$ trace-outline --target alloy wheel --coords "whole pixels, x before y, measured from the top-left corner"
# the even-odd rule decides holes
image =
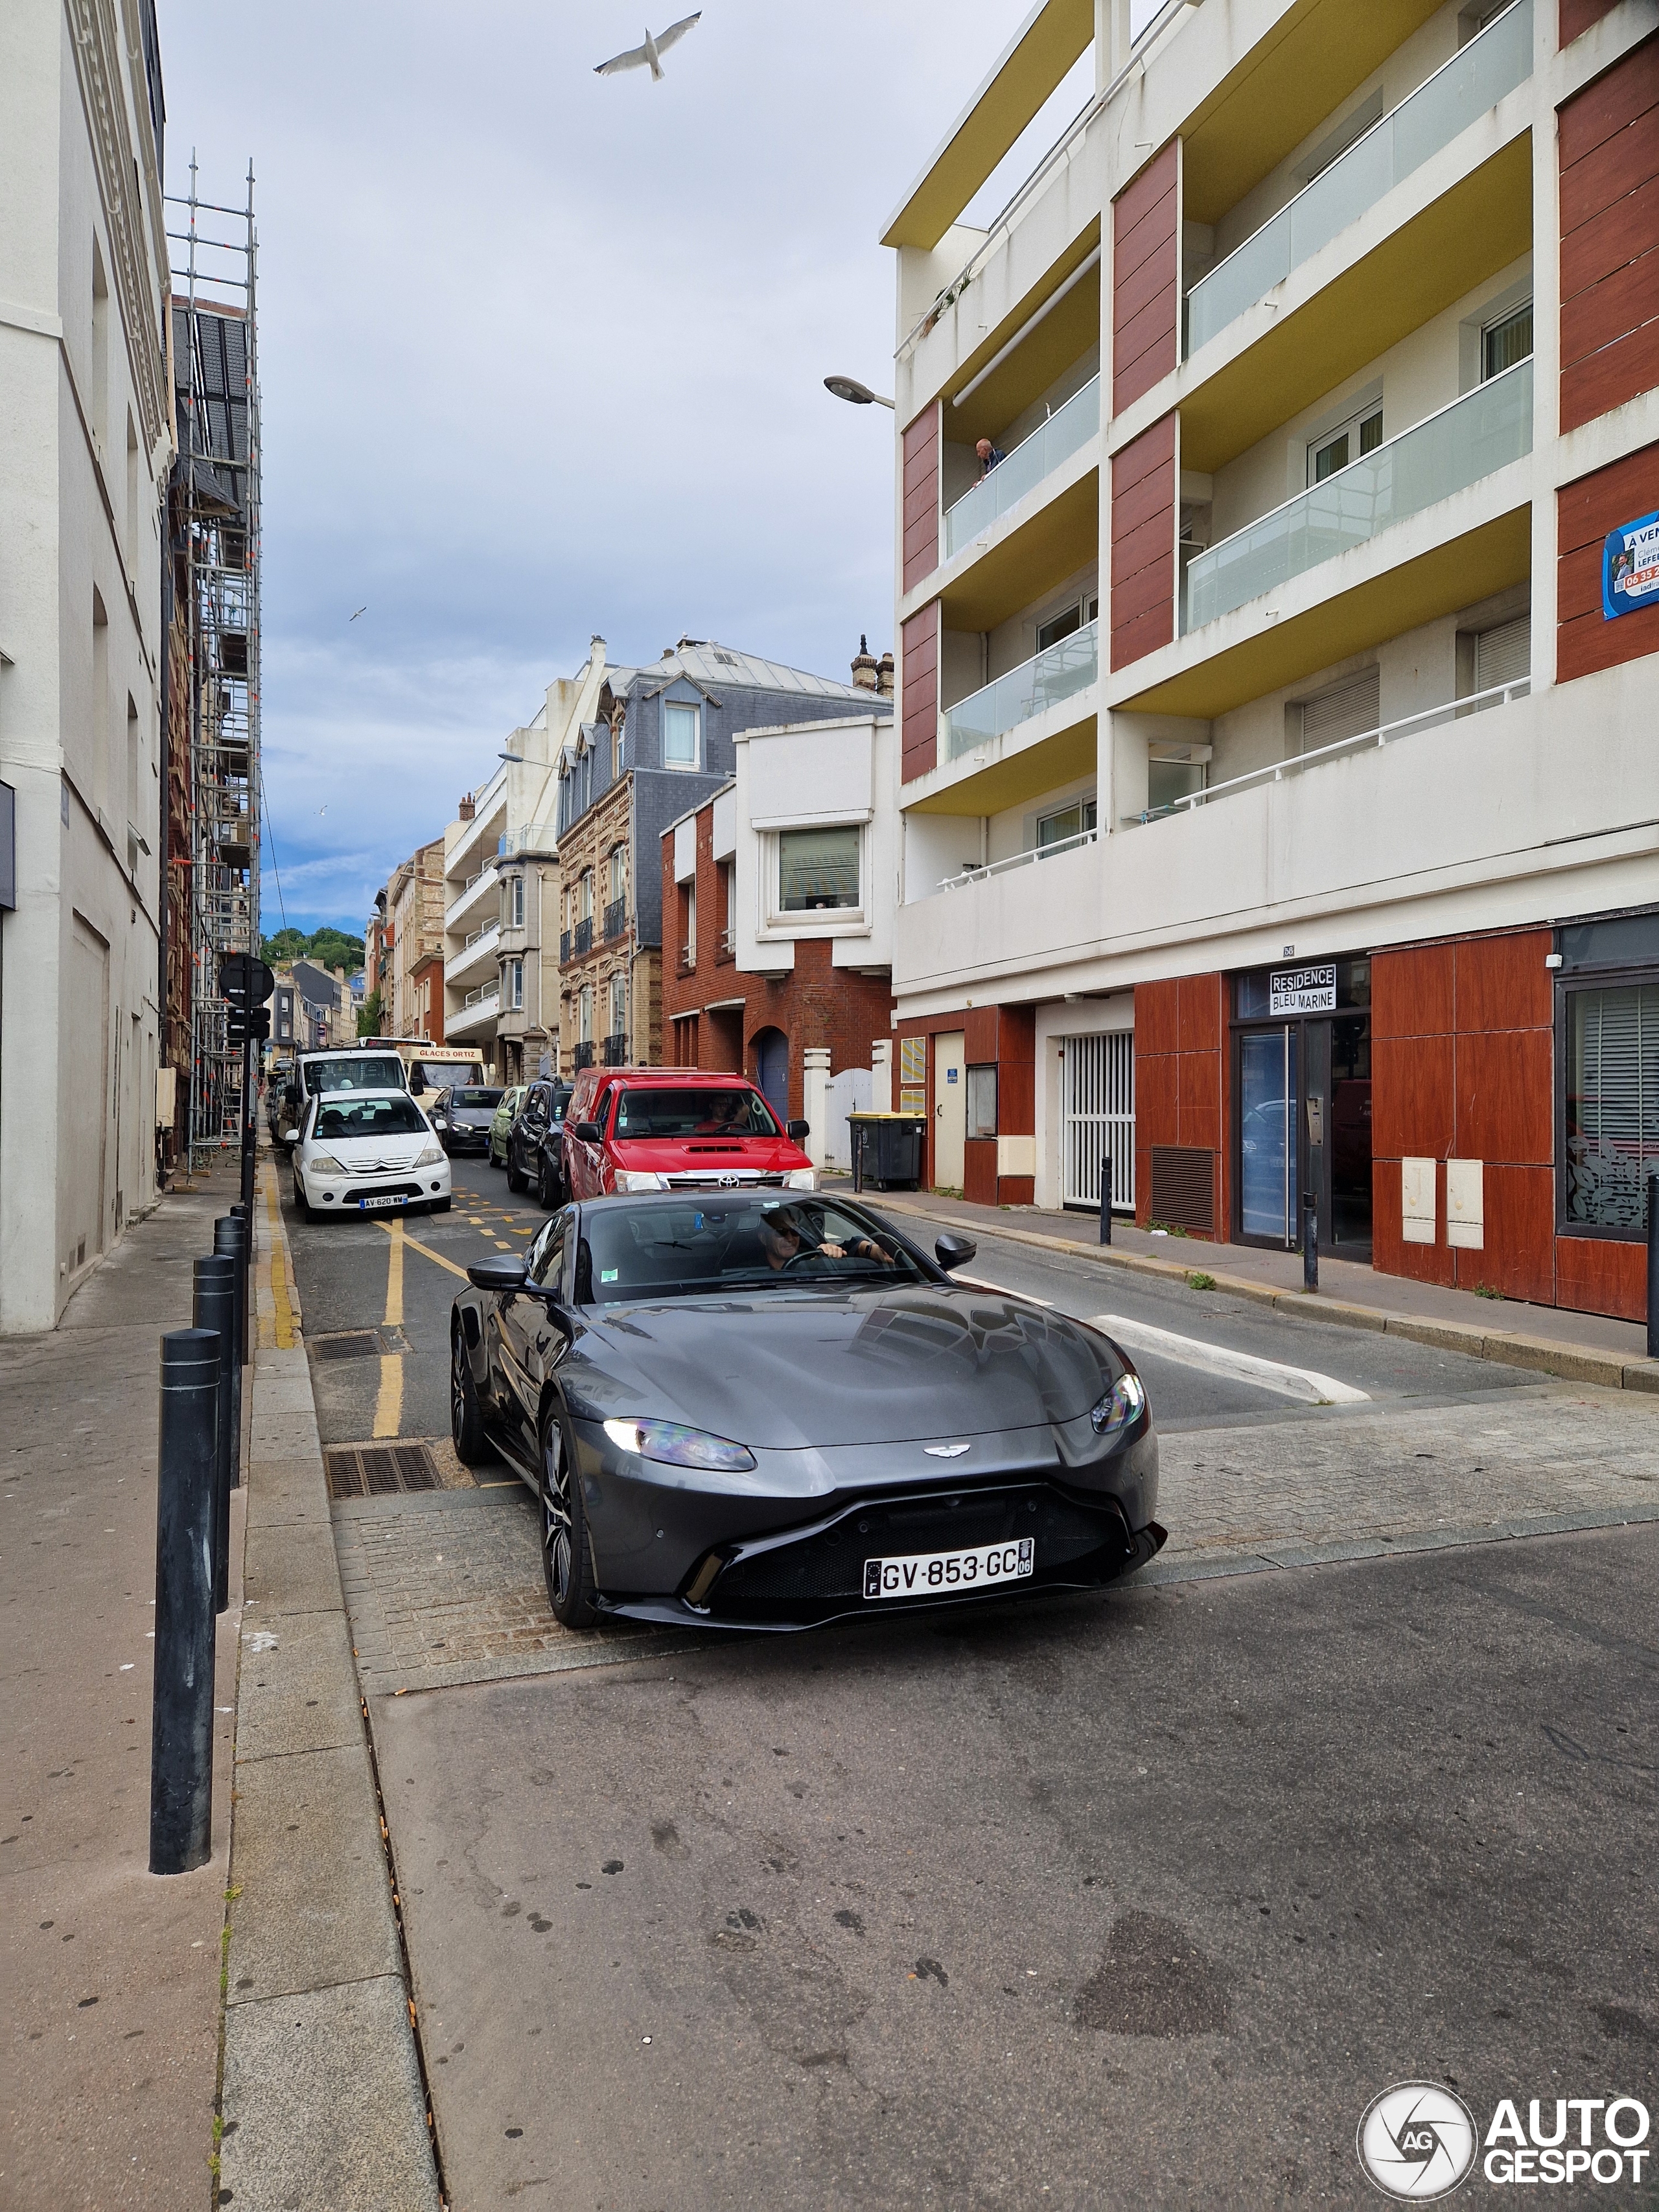
[[[544,1446],[544,1481],[542,1504],[543,1543],[550,1595],[556,1607],[568,1601],[573,1561],[572,1523],[568,1491],[569,1470],[566,1462],[562,1427],[556,1419],[550,1422]]]

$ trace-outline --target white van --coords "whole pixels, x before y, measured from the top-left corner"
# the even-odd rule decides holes
[[[408,1087],[403,1062],[395,1049],[384,1045],[377,1047],[340,1048],[299,1054],[289,1075],[277,1123],[279,1139],[289,1144],[290,1131],[297,1131],[308,1100],[325,1092],[405,1091]]]
[[[399,1048],[407,1087],[424,1109],[429,1110],[438,1094],[447,1089],[483,1085],[488,1080],[481,1060],[477,1056],[423,1043],[415,1047],[405,1045]]]

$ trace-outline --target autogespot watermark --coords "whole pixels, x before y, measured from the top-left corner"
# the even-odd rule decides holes
[[[1483,2134],[1464,2100],[1441,2083],[1413,2081],[1395,2084],[1373,2099],[1363,2115],[1356,2137],[1360,2164],[1369,2178],[1396,2201],[1428,2203],[1459,2189],[1479,2161],[1486,2181],[1498,2185],[1639,2185],[1651,2153],[1647,2147],[1651,2124],[1648,2106],[1634,2097],[1531,2099],[1524,2124],[1517,2100],[1500,2099]]]

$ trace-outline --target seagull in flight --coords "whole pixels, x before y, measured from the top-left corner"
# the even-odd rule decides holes
[[[354,622],[368,611],[366,605],[358,609],[349,618],[349,622]]]
[[[609,75],[648,65],[653,79],[660,82],[665,74],[660,64],[660,57],[698,23],[702,10],[675,23],[653,38],[647,27],[643,46],[622,52],[596,67],[594,74]]]

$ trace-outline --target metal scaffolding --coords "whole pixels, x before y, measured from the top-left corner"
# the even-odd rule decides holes
[[[179,454],[170,501],[173,671],[177,746],[168,866],[185,878],[171,883],[170,910],[178,929],[169,992],[179,1047],[189,1054],[187,1144],[192,1165],[210,1150],[241,1142],[243,1050],[227,1042],[228,1006],[221,992],[220,965],[228,951],[259,952],[260,741],[260,451],[256,312],[257,246],[252,162],[241,209],[202,201],[193,156],[188,198],[168,198],[187,225],[167,237],[182,247],[172,302],[172,343]],[[225,217],[235,235],[210,234]]]

